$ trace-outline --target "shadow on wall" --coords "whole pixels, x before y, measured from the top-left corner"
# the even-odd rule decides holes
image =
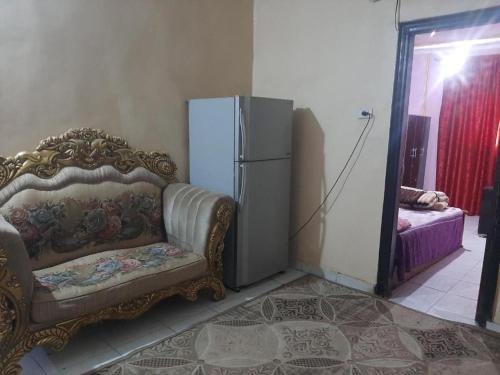
[[[322,254],[325,237],[325,218],[334,206],[341,195],[352,172],[356,166],[375,123],[375,118],[370,119],[365,125],[364,129],[357,140],[352,146],[353,150],[346,160],[339,161],[339,177],[335,179],[335,187],[331,192],[328,200],[306,226],[298,234],[297,232],[309,219],[311,215],[321,204],[324,198],[332,187],[326,184],[325,176],[324,133],[321,126],[311,110],[307,109],[297,109],[294,114],[292,142],[292,175],[291,198],[291,217],[290,232],[293,237],[291,241],[291,264],[300,263],[316,269],[321,265]]]
[[[358,140],[354,145],[353,143],[352,157],[349,157],[349,162],[345,166],[345,170],[341,169],[341,174],[338,178],[337,185],[331,195],[326,205],[325,215],[329,213],[334,206],[341,195],[349,179],[351,174],[355,168],[362,154],[369,136],[372,131],[373,127],[375,126],[376,118],[372,117],[365,125],[364,129],[360,135]],[[345,164],[348,160],[344,161],[341,162]]]
[[[301,226],[305,223],[316,208],[320,205],[327,188],[325,180],[324,132],[313,112],[308,108],[299,108],[294,111],[292,138],[292,166],[290,234],[294,235]],[[326,207],[323,207],[315,216],[308,225],[303,228],[291,241],[291,259],[289,263],[293,264],[297,262],[315,266],[320,265],[324,240],[324,218]]]

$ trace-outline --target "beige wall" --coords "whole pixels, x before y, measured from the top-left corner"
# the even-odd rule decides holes
[[[335,204],[330,204],[295,241],[294,249],[297,261],[345,274],[372,284],[376,281],[377,261],[397,33],[393,29],[393,1],[384,0],[374,4],[366,0],[256,0],[252,26],[252,0],[0,0],[0,155],[10,155],[35,146],[40,138],[61,133],[68,128],[84,126],[99,127],[128,139],[133,146],[151,149],[168,150],[179,165],[180,179],[185,179],[187,170],[187,128],[185,98],[251,93],[252,82],[252,30],[255,26],[253,94],[293,98],[298,109],[294,133],[293,230],[308,217],[340,170],[363,125],[355,116],[360,108],[374,108],[376,120],[363,152]],[[403,2],[402,19],[407,20],[500,4],[500,0],[420,0]]]
[[[295,260],[318,268],[325,272],[337,272],[356,278],[372,285],[376,282],[380,232],[397,38],[394,26],[394,1],[371,2],[367,0],[254,0],[254,48],[253,91],[255,95],[293,98],[299,111],[295,119],[292,194],[292,231],[307,219],[337,176],[363,127],[363,121],[357,119],[357,113],[361,108],[374,109],[375,122],[362,153],[352,171],[337,200],[330,199],[328,207],[298,236],[293,245]],[[402,2],[402,21],[452,13],[500,4],[499,0],[416,0]]]
[[[252,0],[41,0],[0,0],[0,155],[8,156],[22,150],[31,150],[42,137],[59,134],[70,127],[100,127],[114,134],[126,137],[132,146],[169,151],[179,167],[179,177],[185,180],[187,173],[187,126],[185,102],[186,98],[247,94],[251,93],[253,7]]]

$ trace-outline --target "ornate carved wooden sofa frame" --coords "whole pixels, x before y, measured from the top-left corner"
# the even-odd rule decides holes
[[[46,345],[56,350],[61,350],[80,327],[106,319],[131,319],[138,316],[166,297],[178,294],[189,300],[196,300],[199,289],[210,288],[214,291],[214,299],[218,300],[225,296],[225,290],[221,281],[223,241],[233,214],[233,203],[231,199],[220,195],[216,197],[205,242],[206,272],[200,277],[175,284],[160,290],[156,290],[85,315],[47,325],[37,324],[32,321],[30,315],[32,291],[29,286],[34,279],[31,269],[24,273],[19,273],[19,260],[14,259],[24,250],[19,236],[20,248],[14,249],[4,245],[0,234],[0,374],[16,374],[21,371],[18,362],[22,356],[36,346]],[[21,176],[30,174],[42,179],[51,179],[67,167],[76,167],[89,171],[95,170],[105,166],[111,166],[122,174],[127,174],[138,168],[143,168],[162,178],[168,184],[175,182],[176,167],[167,154],[158,152],[149,153],[132,149],[123,138],[109,136],[100,130],[92,129],[70,130],[58,137],[51,137],[42,141],[35,151],[21,153],[14,157],[4,158],[0,156],[0,191]],[[9,226],[11,232],[15,228]]]

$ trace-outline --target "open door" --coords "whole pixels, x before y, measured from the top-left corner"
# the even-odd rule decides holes
[[[487,234],[487,238],[483,264],[476,314],[476,320],[481,326],[485,326],[486,322],[492,320],[497,286],[500,260],[500,146],[498,149],[494,187],[493,211],[494,213],[494,225],[491,225]]]
[[[399,190],[402,180],[402,164],[407,121],[409,93],[415,36],[421,34],[444,30],[451,30],[482,26],[490,24],[500,23],[500,6],[485,9],[401,23],[399,29],[398,43],[389,139],[383,210],[381,229],[377,284],[374,291],[380,296],[389,297],[391,293],[390,283],[393,273],[396,242],[396,227],[398,211]],[[488,233],[482,270],[476,315],[476,320],[482,327],[493,318],[495,301],[500,265],[500,154],[497,159],[495,178],[493,206],[494,212],[494,223]]]

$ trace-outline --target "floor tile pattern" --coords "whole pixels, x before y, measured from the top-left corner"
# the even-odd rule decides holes
[[[479,216],[466,216],[463,240],[463,248],[453,253],[403,284],[393,291],[391,301],[435,316],[451,320],[476,325],[474,321],[480,282],[486,239],[477,234]]]

